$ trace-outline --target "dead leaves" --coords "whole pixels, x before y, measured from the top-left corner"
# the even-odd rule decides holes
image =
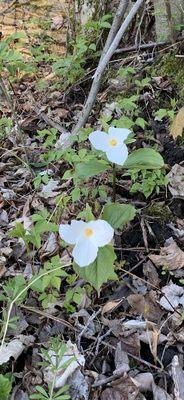
[[[183,200],[184,196],[184,167],[178,164],[175,164],[172,168],[168,175],[167,173],[167,177],[169,180],[169,186],[168,186],[171,193],[174,197],[182,198]]]
[[[106,313],[110,313],[114,311],[120,304],[121,306],[122,300],[122,299],[118,300],[113,300],[108,302],[103,306],[102,311],[102,315],[104,315]]]
[[[184,127],[184,107],[182,107],[179,111],[174,119],[174,120],[171,126],[171,134],[175,140],[178,136],[182,136]]]
[[[161,248],[160,251],[160,255],[149,255],[150,260],[158,267],[163,266],[167,267],[170,271],[174,270],[184,268],[184,253],[178,246],[175,241],[171,238],[167,241],[166,246]]]
[[[127,399],[136,400],[144,400],[145,398],[139,391],[139,389],[137,385],[133,382],[132,378],[128,377],[129,376],[124,376],[124,377],[117,380],[111,384],[111,387],[104,390],[101,397],[101,400],[129,400]]]
[[[176,308],[177,308],[180,306],[184,307],[184,288],[175,284],[171,283],[171,284],[166,286],[162,288],[162,293],[165,295],[161,297],[160,301],[160,305],[168,311],[174,312]]]
[[[140,315],[143,315],[146,320],[153,322],[158,322],[160,318],[161,320],[162,314],[162,312],[159,305],[157,303],[156,292],[152,290],[150,292],[143,296],[142,294],[133,294],[127,297],[127,300],[134,312]]]
[[[0,351],[0,365],[1,365],[9,361],[10,358],[13,358],[14,360],[18,360],[17,359],[23,351],[25,347],[26,346],[30,346],[34,341],[34,337],[30,335],[31,336],[20,335],[19,338],[16,338],[11,341],[7,344],[4,344]]]

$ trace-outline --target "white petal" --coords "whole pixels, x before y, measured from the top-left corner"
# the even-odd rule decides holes
[[[105,151],[108,149],[108,143],[109,135],[107,133],[100,131],[94,131],[89,135],[89,139],[94,148],[98,150]]]
[[[129,129],[122,128],[118,128],[110,127],[108,131],[109,135],[109,138],[113,138],[117,140],[118,142],[118,144],[123,144],[125,140],[126,140],[128,136],[131,132]]]
[[[122,166],[126,160],[128,156],[128,149],[126,145],[125,144],[123,145],[109,149],[106,153],[108,160],[114,163]]]
[[[96,221],[92,221],[88,223],[88,227],[92,229],[93,229],[94,235],[89,239],[95,243],[97,247],[102,247],[111,242],[112,239],[114,235],[114,230],[111,226],[107,221],[101,220],[100,219]]]
[[[71,223],[71,225],[67,224],[61,224],[59,227],[59,232],[61,239],[62,239],[69,244],[75,244],[77,240],[80,236],[86,224],[86,223],[82,221],[72,220]]]
[[[95,243],[94,243],[88,238],[81,237],[77,242],[73,250],[72,254],[74,258],[74,260],[80,267],[84,267],[89,265],[90,264],[95,260],[97,256],[98,248]]]

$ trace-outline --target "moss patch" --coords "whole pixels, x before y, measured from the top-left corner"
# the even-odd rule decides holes
[[[178,92],[178,96],[182,103],[184,100],[184,59],[182,58],[177,58],[175,54],[173,53],[171,54],[167,54],[163,56],[161,60],[158,64],[156,68],[157,72],[161,75],[166,75],[170,78]]]
[[[168,223],[166,222],[171,221],[174,219],[173,216],[173,215],[168,206],[163,204],[164,203],[152,203],[146,210],[146,215],[159,218],[160,222],[163,223]]]

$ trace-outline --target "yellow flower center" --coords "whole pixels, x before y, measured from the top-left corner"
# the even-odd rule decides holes
[[[111,139],[109,142],[110,146],[115,147],[117,144],[117,140],[115,139]]]
[[[86,237],[91,237],[93,234],[93,230],[90,228],[86,228],[84,233]]]

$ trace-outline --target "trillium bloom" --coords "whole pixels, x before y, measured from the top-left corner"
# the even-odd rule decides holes
[[[89,265],[96,259],[99,247],[102,247],[109,243],[112,239],[114,234],[114,230],[109,223],[103,220],[99,219],[99,220],[87,222],[72,220],[70,225],[68,224],[61,224],[59,228],[59,233],[61,238],[66,242],[71,245],[75,245],[72,254],[74,260],[80,267],[84,267]]]
[[[89,136],[89,139],[94,148],[101,151],[105,152],[108,159],[111,162],[122,166],[126,160],[128,156],[128,149],[125,143],[124,142],[127,138],[131,131],[127,129],[110,127],[107,133],[100,131],[96,131],[92,132]]]

